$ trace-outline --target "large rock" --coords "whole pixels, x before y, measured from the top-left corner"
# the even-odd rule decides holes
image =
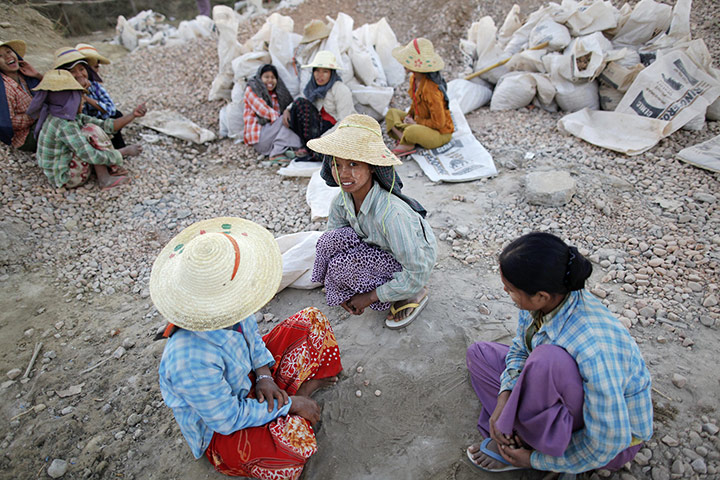
[[[564,171],[544,171],[529,173],[526,178],[526,191],[527,201],[532,204],[544,206],[562,206],[570,201],[576,190],[576,183],[569,173]]]

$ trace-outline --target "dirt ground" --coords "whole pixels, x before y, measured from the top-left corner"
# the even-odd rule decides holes
[[[205,459],[194,461],[169,409],[164,406],[156,379],[163,343],[151,340],[161,321],[138,275],[140,286],[111,294],[78,294],[57,272],[65,267],[61,258],[45,261],[42,252],[60,252],[59,256],[97,255],[97,263],[129,259],[113,258],[112,244],[93,241],[92,231],[108,233],[95,217],[72,227],[57,212],[68,208],[68,192],[55,192],[40,174],[0,181],[3,197],[0,221],[0,348],[0,372],[27,369],[36,346],[43,343],[30,375],[0,385],[0,479],[48,478],[47,470],[54,458],[68,461],[66,479],[222,479]],[[438,262],[429,285],[431,300],[420,318],[404,331],[384,329],[381,313],[370,311],[359,317],[349,317],[339,308],[326,307],[322,291],[285,289],[262,310],[275,316],[263,329],[307,306],[319,306],[331,319],[341,350],[345,373],[337,386],[315,395],[324,406],[318,453],[311,458],[303,475],[304,480],[335,479],[541,479],[542,472],[489,474],[476,470],[465,458],[465,447],[479,439],[475,423],[481,408],[469,383],[465,365],[465,348],[478,339],[508,343],[515,332],[517,309],[503,292],[494,259],[500,247],[524,228],[541,228],[552,215],[571,217],[569,223],[596,236],[595,246],[619,229],[643,236],[643,231],[622,226],[641,212],[672,232],[671,222],[643,190],[629,192],[617,176],[643,171],[641,160],[621,160],[618,172],[606,163],[609,154],[568,139],[567,148],[543,157],[533,166],[568,168],[588,186],[565,212],[533,209],[525,226],[497,231],[497,240],[485,242],[479,260],[471,263],[458,258],[454,243],[440,240]],[[706,310],[713,322],[707,328],[678,306],[679,320],[634,327],[631,331],[641,347],[655,380],[656,434],[651,446],[656,462],[668,471],[678,447],[659,440],[667,435],[682,440],[693,425],[717,422],[720,385],[715,367],[719,334],[717,309]],[[356,2],[313,0],[283,13],[294,17],[297,32],[309,20],[346,12],[359,25],[386,17],[402,42],[420,34],[432,39],[454,72],[461,70],[458,42],[472,22],[489,13],[499,24],[513,2],[472,3],[461,0],[418,0],[411,5],[375,0]],[[436,184],[428,181],[414,162],[406,162],[398,170],[406,185],[404,193],[421,200],[430,212],[429,219],[436,235],[465,224],[477,235],[523,210],[521,190],[527,169],[503,169],[496,178],[461,184]],[[474,132],[485,132],[501,158],[501,146],[539,152],[557,115],[524,111],[493,114],[484,109],[467,117]],[[11,27],[0,27],[2,38],[22,38],[35,46],[29,60],[41,70],[50,66],[49,57],[56,47],[90,38],[97,43],[109,34],[64,40],[35,11],[0,5],[0,18],[14,15]],[[231,150],[251,155],[225,138],[214,147],[193,149],[204,166],[200,171],[177,160],[179,172],[216,186],[253,180],[256,167],[244,177],[237,167],[214,157]],[[137,195],[133,187],[103,196],[80,190],[77,208],[112,210],[113,200],[131,209],[149,199]],[[144,259],[147,267],[174,232],[151,222],[151,226],[136,236],[138,250],[131,255]],[[664,174],[718,192],[717,176],[669,161],[656,166]],[[583,212],[582,204],[590,205],[600,190],[616,205],[633,204],[622,216],[610,218]],[[151,170],[153,148],[166,149],[179,160],[192,151],[181,141],[149,148],[135,168]],[[195,109],[213,114],[202,126],[216,129],[216,108],[205,105],[205,84],[189,100],[186,114]],[[719,37],[717,19],[692,15],[697,37]],[[527,139],[517,145],[504,145],[502,131],[510,123],[524,125]],[[12,170],[36,168],[31,159],[0,150],[0,162],[15,162]],[[650,470],[637,463],[612,478],[651,478]],[[634,304],[635,298],[622,291],[619,283],[610,283],[611,297],[617,305]],[[133,68],[122,50],[102,42],[103,49],[122,68]],[[73,235],[89,239],[79,252],[55,248]],[[692,379],[687,388],[675,388],[670,378],[679,371]],[[145,89],[152,72],[138,71],[138,81],[126,90]],[[21,218],[31,205],[46,205],[38,218]],[[589,285],[601,284],[607,272],[597,265]],[[572,164],[577,151],[586,152],[594,161]],[[720,133],[715,125],[692,139],[705,139]],[[543,1],[519,1],[527,14]],[[34,236],[39,228],[53,232],[53,238]],[[293,179],[288,185],[304,188],[307,180]],[[719,478],[691,472],[683,478]],[[251,31],[265,21],[259,17],[246,28]],[[139,129],[129,128],[129,138],[139,140]],[[158,186],[159,195],[174,189],[170,184]],[[290,188],[275,179],[270,189]],[[706,436],[706,443],[718,451],[718,442]],[[181,199],[194,193],[174,188]],[[717,274],[701,283],[716,286]],[[717,266],[716,249],[710,265]]]

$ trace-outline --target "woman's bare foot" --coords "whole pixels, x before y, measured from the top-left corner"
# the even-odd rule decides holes
[[[122,148],[118,150],[124,158],[139,155],[143,150],[141,144],[132,144],[134,145],[129,145]]]
[[[123,175],[127,175],[129,173],[128,170],[118,165],[111,165],[109,166],[108,167],[108,171],[111,176]]]
[[[425,296],[427,296],[428,291],[424,286],[423,289],[416,295],[410,298],[410,299],[398,301],[393,305],[396,310],[400,309],[401,307],[410,303],[415,303],[419,304]],[[410,307],[399,311],[394,315],[392,313],[388,313],[387,319],[390,320],[401,321],[414,312],[415,308]]]
[[[481,451],[480,444],[474,444],[469,446],[467,450],[471,461],[477,465],[489,469],[499,469],[507,466],[507,464],[499,462]],[[493,439],[487,444],[487,448],[500,456],[497,444]]]
[[[390,132],[394,138],[398,139],[398,140],[402,138],[403,134],[401,130],[400,130],[396,127],[392,127]]]
[[[297,392],[297,395],[305,396],[309,397],[316,391],[320,389],[330,387],[336,385],[339,379],[338,375],[337,376],[330,377],[319,379],[314,379],[306,380],[300,387]]]

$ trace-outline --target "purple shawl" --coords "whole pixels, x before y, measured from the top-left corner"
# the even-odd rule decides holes
[[[43,125],[49,114],[67,120],[74,120],[77,116],[82,98],[82,94],[80,90],[57,91],[48,91],[40,90],[33,98],[27,112],[30,117],[37,118],[34,134],[38,138]]]

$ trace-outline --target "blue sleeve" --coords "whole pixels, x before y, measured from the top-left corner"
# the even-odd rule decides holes
[[[240,322],[243,334],[247,343],[253,370],[256,370],[261,367],[274,365],[275,361],[271,353],[267,348],[260,334],[254,315],[251,315]]]

